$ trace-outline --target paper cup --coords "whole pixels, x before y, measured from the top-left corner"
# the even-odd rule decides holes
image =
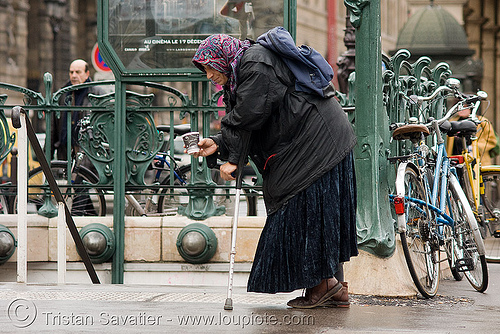
[[[200,151],[199,146],[198,148],[199,136],[199,132],[190,132],[181,136],[184,142],[184,144],[187,150],[187,153],[191,155],[195,153]]]

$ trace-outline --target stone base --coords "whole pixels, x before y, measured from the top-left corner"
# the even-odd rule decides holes
[[[396,237],[396,250],[392,256],[388,258],[381,258],[361,250],[358,256],[350,259],[352,260],[344,264],[345,279],[349,282],[349,289],[350,293],[355,294],[394,297],[413,297],[417,295],[418,291],[412,280],[405,258],[399,237]],[[441,252],[440,279],[452,279],[445,253]]]
[[[193,222],[184,217],[127,217],[125,224],[125,249],[124,284],[166,285],[228,286],[229,257],[232,217],[224,216],[210,218],[203,222],[213,229],[218,239],[217,250],[211,262],[199,265],[187,264],[178,253],[175,244],[178,233],[185,226]],[[418,294],[407,267],[399,238],[397,238],[397,248],[390,258],[381,258],[364,251],[345,265],[345,278],[349,283],[349,289],[352,294],[411,297]],[[30,215],[28,219],[28,283],[48,284],[57,282],[57,247],[56,218],[49,219],[36,215]],[[234,282],[234,286],[246,286],[256,246],[265,221],[265,217],[242,217],[239,219]],[[76,251],[73,241],[68,232],[67,241],[67,283],[90,283],[90,279]],[[16,253],[0,269],[0,282],[16,282],[16,259]],[[89,223],[100,222],[112,228],[112,217],[76,217],[75,222],[79,228]],[[102,283],[111,283],[111,263],[94,265]],[[10,228],[17,237],[17,215],[3,215],[3,224]],[[443,260],[441,277],[452,277],[446,262]]]
[[[417,290],[412,280],[407,266],[405,260],[400,241],[398,239],[396,252],[390,258],[381,258],[361,250],[357,257],[351,258],[351,261],[344,264],[345,279],[349,282],[349,289],[351,293],[356,294],[386,296],[400,296],[407,297],[417,295]]]

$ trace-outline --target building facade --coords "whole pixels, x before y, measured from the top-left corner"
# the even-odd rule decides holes
[[[90,59],[92,49],[97,40],[96,0],[0,0],[0,58],[6,60],[0,63],[0,81],[18,85],[37,91],[43,90],[42,79],[45,72],[53,73],[53,87],[57,89],[68,80],[68,68],[71,61],[77,58]],[[485,68],[481,88],[489,93],[495,111],[493,119],[496,123],[500,109],[500,100],[495,97],[500,94],[500,39],[499,35],[500,5],[497,0],[381,0],[381,12],[382,50],[387,53],[395,48],[399,32],[412,14],[420,8],[432,4],[442,6],[464,27],[469,43],[469,47],[475,51],[473,58],[482,60]],[[344,41],[346,25],[346,9],[343,0],[297,0],[297,43],[310,45],[326,56],[330,63],[334,65],[338,59],[347,49]],[[22,102],[22,97],[10,94],[10,98]]]

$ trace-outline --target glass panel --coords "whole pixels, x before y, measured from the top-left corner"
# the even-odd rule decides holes
[[[195,68],[191,63],[191,59],[200,42],[211,34],[220,33],[228,34],[242,39],[249,38],[254,39],[273,27],[283,25],[284,11],[284,0],[253,0],[249,1],[219,0],[109,0],[109,21],[108,40],[126,69],[132,70],[149,69],[158,69]]]

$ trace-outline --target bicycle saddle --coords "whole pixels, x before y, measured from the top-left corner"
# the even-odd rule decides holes
[[[190,124],[182,124],[178,125],[174,125],[174,134],[177,135],[182,135],[191,131],[191,129]],[[156,127],[158,131],[161,131],[165,133],[169,133],[170,131],[170,125],[157,125]]]
[[[407,124],[397,128],[393,131],[392,136],[395,140],[403,140],[407,139],[414,140],[420,140],[422,133],[425,137],[430,134],[429,129],[425,125],[421,124]]]
[[[460,121],[454,121],[450,122],[451,126],[451,129],[446,133],[450,136],[464,137],[474,135],[477,131],[477,126],[473,121],[467,120],[462,120]]]

